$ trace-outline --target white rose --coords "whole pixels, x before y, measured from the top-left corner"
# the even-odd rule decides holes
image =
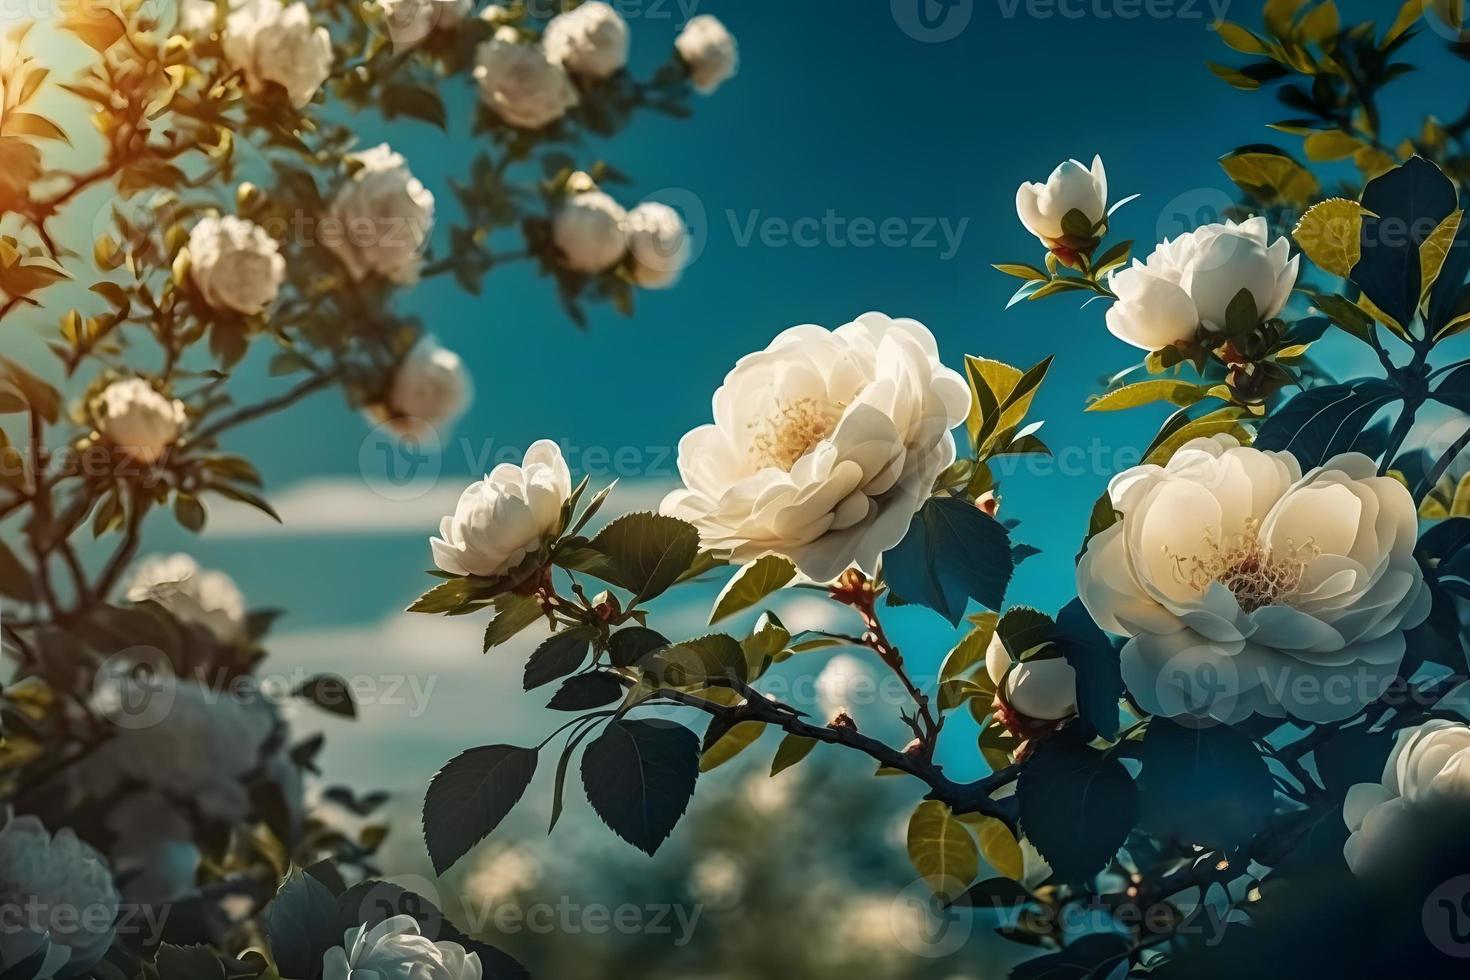
[[[415,47],[427,38],[435,29],[448,30],[462,23],[473,7],[473,0],[372,0],[384,17],[391,41],[397,47],[406,49]]]
[[[564,265],[569,269],[590,273],[602,272],[619,262],[628,248],[628,237],[624,227],[627,212],[612,198],[602,191],[590,190],[574,194],[563,203],[553,220],[553,240],[562,253]]]
[[[0,905],[7,909],[5,927],[0,930],[0,962],[11,966],[25,961],[49,941],[50,945],[38,972],[23,975],[45,978],[83,974],[101,959],[113,943],[119,899],[108,865],[100,854],[66,827],[52,836],[35,816],[10,817],[0,809],[0,820],[6,821],[0,829]]]
[[[521,466],[505,463],[499,465],[483,480],[470,485],[461,495],[454,514],[441,520],[439,536],[430,540],[434,561],[440,569],[455,575],[493,577],[509,573],[560,530],[562,508],[572,492],[570,474],[558,445],[543,439],[530,446]]]
[[[275,300],[285,276],[285,262],[276,242],[260,225],[233,215],[208,215],[192,228],[188,242],[189,267],[192,280],[211,308],[251,315],[260,313]]]
[[[470,380],[459,355],[439,345],[435,338],[425,335],[409,352],[395,372],[386,406],[392,420],[397,420],[402,431],[414,431],[423,422],[436,429],[451,424],[465,411],[470,395]]]
[[[1076,714],[1076,676],[1074,668],[1062,657],[1049,657],[1027,660],[1015,665],[997,633],[992,636],[986,655],[987,672],[1003,702],[1020,715],[1040,721],[1058,721]]]
[[[591,0],[575,8],[557,15],[548,22],[542,37],[542,44],[549,60],[562,64],[570,73],[592,79],[605,79],[625,67],[628,57],[630,36],[627,24],[618,12],[601,0]]]
[[[1350,788],[1344,802],[1344,819],[1351,834],[1344,846],[1344,857],[1354,874],[1365,877],[1394,870],[1398,858],[1407,854],[1416,838],[1415,822],[1426,816],[1462,818],[1470,811],[1470,728],[1461,723],[1436,718],[1417,727],[1399,732],[1380,783],[1361,783]]]
[[[482,102],[500,119],[510,125],[526,129],[540,129],[562,118],[570,108],[578,104],[578,95],[564,67],[551,59],[539,44],[522,43],[514,28],[501,27],[494,37],[478,46],[474,72]]]
[[[1210,224],[1159,245],[1146,261],[1115,272],[1108,281],[1118,300],[1105,314],[1109,331],[1127,343],[1151,351],[1193,339],[1201,325],[1216,332],[1226,326],[1228,305],[1243,288],[1250,291],[1261,320],[1273,318],[1284,309],[1297,278],[1300,258],[1291,256],[1289,242],[1283,237],[1268,245],[1268,225],[1262,216],[1240,223]]]
[[[232,64],[243,72],[252,91],[259,91],[271,83],[283,86],[293,107],[300,109],[308,104],[329,75],[333,62],[331,38],[326,28],[313,25],[309,8],[302,1],[285,6],[278,0],[243,0],[233,6],[227,19],[222,44],[225,55]]]
[[[667,205],[655,202],[644,202],[628,213],[626,224],[629,253],[632,259],[631,272],[635,282],[643,288],[658,289],[667,288],[676,283],[689,259],[690,249],[686,227],[678,212]]]
[[[244,596],[233,580],[223,571],[202,569],[190,555],[181,553],[168,556],[151,556],[141,561],[133,573],[125,594],[130,602],[154,601],[182,622],[202,626],[222,642],[233,643],[244,638],[246,611]]]
[[[868,313],[832,332],[815,325],[794,326],[778,335],[765,350],[742,357],[714,395],[714,422],[687,433],[679,444],[679,468],[686,489],[673,492],[662,503],[663,512],[695,524],[706,547],[742,564],[771,552],[789,557],[808,578],[830,582],[852,563],[873,575],[880,554],[898,543],[957,450],[950,430],[965,419],[971,399],[962,376],[940,363],[934,336],[920,322]]]
[[[176,441],[187,420],[186,408],[181,401],[165,397],[140,377],[112,382],[92,401],[92,413],[99,433],[114,449],[144,464],[156,463]]]
[[[1153,714],[1203,716],[1233,724],[1253,714],[1321,723],[1347,719],[1383,693],[1396,674],[1406,649],[1403,632],[1426,619],[1431,598],[1413,554],[1417,533],[1415,505],[1402,483],[1376,474],[1374,464],[1363,454],[1341,454],[1304,476],[1292,454],[1243,448],[1229,435],[1187,442],[1164,467],[1144,464],[1117,475],[1108,488],[1120,521],[1091,538],[1077,568],[1078,594],[1101,628],[1131,638],[1121,653],[1124,680],[1141,707]]]
[[[250,799],[242,780],[263,765],[262,750],[279,723],[278,713],[262,692],[249,688],[231,692],[214,691],[191,679],[162,674],[142,674],[121,666],[98,674],[93,701],[98,714],[116,723],[119,733],[94,755],[86,784],[99,796],[131,781],[175,799],[191,801],[206,816],[235,823],[250,811]]]
[[[1101,156],[1095,156],[1090,169],[1077,160],[1071,159],[1057,166],[1045,183],[1030,182],[1021,184],[1015,197],[1018,216],[1026,229],[1049,248],[1057,246],[1066,235],[1062,224],[1065,216],[1072,210],[1083,212],[1094,227],[1106,217],[1107,203],[1107,179]]]
[[[873,677],[861,660],[849,654],[839,653],[829,660],[815,679],[814,686],[818,704],[824,718],[829,720],[839,712],[850,711],[850,706],[863,700],[872,693]]]
[[[434,223],[435,201],[432,193],[410,172],[405,158],[384,143],[347,157],[357,166],[331,202],[329,213],[334,233],[326,240],[356,282],[375,274],[397,284],[411,284],[418,279],[420,261]]]
[[[723,24],[714,15],[700,14],[689,20],[675,40],[676,51],[688,68],[692,83],[698,91],[709,95],[736,73],[739,61],[737,42]]]
[[[334,947],[325,953],[323,965],[323,980],[354,980],[359,977],[381,980],[482,980],[482,967],[478,955],[453,942],[434,942],[421,934],[418,923],[411,916],[399,915],[387,919],[375,926],[360,926],[345,932],[343,946]]]

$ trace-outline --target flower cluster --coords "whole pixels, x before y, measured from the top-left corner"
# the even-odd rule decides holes
[[[690,249],[687,229],[677,211],[662,202],[643,202],[628,212],[606,193],[598,189],[588,174],[577,172],[567,182],[567,196],[553,219],[552,235],[566,269],[596,275],[626,262],[629,277],[642,288],[665,289],[675,284],[688,260]]]

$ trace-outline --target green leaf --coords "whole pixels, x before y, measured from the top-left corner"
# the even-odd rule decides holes
[[[1227,175],[1246,192],[1266,202],[1278,200],[1303,206],[1320,192],[1320,184],[1313,174],[1279,148],[1266,145],[1256,145],[1242,148],[1221,158],[1220,162]]]
[[[565,676],[578,669],[586,659],[591,644],[597,634],[596,628],[586,625],[571,627],[554,634],[537,647],[526,664],[524,674],[524,689],[528,691]]]
[[[1096,874],[1113,857],[1133,827],[1139,806],[1137,787],[1120,761],[1063,733],[1059,733],[1041,741],[1020,774],[1017,787],[1020,827],[1063,882],[1079,882]]]
[[[483,647],[484,652],[509,640],[543,617],[540,603],[532,597],[508,592],[497,596],[494,603],[495,613],[486,629]]]
[[[1353,449],[1357,439],[1380,411],[1401,397],[1396,386],[1386,380],[1370,378],[1347,383],[1322,386],[1299,393],[1274,412],[1260,427],[1253,445],[1260,449],[1291,452],[1298,458],[1304,471],[1320,465],[1333,456]]]
[[[701,773],[710,771],[731,760],[755,742],[765,731],[766,723],[761,721],[745,721],[737,724],[722,733],[713,743],[703,750],[700,761],[699,769]],[[711,728],[718,722],[712,722]]]
[[[689,688],[716,685],[721,681],[745,681],[748,675],[748,665],[743,648],[739,642],[726,634],[712,634],[666,646],[638,664],[644,672],[653,676],[653,684],[658,687]]]
[[[929,499],[912,520],[903,541],[884,555],[884,573],[893,594],[905,601],[921,604],[938,612],[957,626],[970,598],[993,610],[1001,606],[1013,569],[1009,535],[1004,526],[965,499],[940,496]]]
[[[1002,273],[1028,281],[1045,281],[1051,277],[1044,271],[1033,266],[1020,263],[999,263],[992,266]]]
[[[1226,313],[1226,326],[1230,333],[1238,336],[1250,334],[1261,322],[1254,296],[1248,288],[1242,288],[1237,292],[1228,305]]]
[[[1141,799],[1140,825],[1163,840],[1212,848],[1232,848],[1249,841],[1271,816],[1274,806],[1273,778],[1264,760],[1248,736],[1225,725],[1186,728],[1160,716],[1150,719],[1140,750],[1142,769],[1138,783]]]
[[[1338,198],[1333,198],[1314,205],[1304,214],[1291,234],[1310,260],[1325,271],[1341,278],[1347,278],[1360,256],[1360,240],[1363,209],[1359,202]]]
[[[1415,317],[1423,292],[1420,247],[1457,208],[1458,195],[1453,184],[1435,164],[1416,155],[1403,165],[1370,181],[1362,195],[1363,216],[1360,237],[1360,256],[1351,273],[1351,280],[1379,310],[1407,329]]]
[[[787,585],[796,576],[796,569],[789,559],[775,554],[764,556],[740,568],[722,590],[716,600],[709,621],[713,623],[755,605],[772,593]]]
[[[310,678],[304,682],[293,692],[294,696],[308,701],[323,710],[335,715],[348,718],[355,718],[357,713],[354,698],[346,682],[340,676],[324,674]]]
[[[997,627],[999,616],[993,612],[986,612],[975,618],[975,625],[946,656],[940,667],[939,678],[941,683],[959,678],[974,668],[984,663],[987,650]]]
[[[1305,139],[1303,148],[1309,160],[1320,162],[1330,162],[1349,158],[1363,148],[1365,144],[1357,137],[1339,130],[1327,130],[1313,133]]]
[[[319,968],[327,951],[342,942],[341,931],[338,927],[338,903],[336,897],[318,878],[294,869],[265,910],[265,926],[274,960],[281,975],[289,977],[312,977]]]
[[[635,593],[635,603],[658,596],[675,582],[684,571],[691,567],[698,553],[699,534],[692,525],[668,516],[649,513],[635,513],[622,516],[606,526],[589,542],[592,548],[608,556],[616,575],[612,582]]]
[[[601,735],[587,746],[581,765],[584,788],[594,811],[618,836],[648,854],[654,854],[683,815],[692,796],[699,772],[700,739],[685,727],[667,721],[619,719],[609,723]]]
[[[1180,380],[1160,379],[1133,383],[1107,392],[1087,406],[1087,411],[1117,411],[1165,400],[1182,407],[1192,405],[1205,397],[1205,390],[1198,385]]]
[[[611,635],[609,642],[609,657],[613,666],[623,668],[635,666],[647,656],[670,645],[669,640],[654,630],[639,626],[627,626]]]
[[[1019,843],[1006,825],[999,818],[984,816],[980,818],[977,834],[982,856],[1000,874],[1007,878],[1019,881],[1024,876],[1024,857]]]
[[[603,671],[596,671],[567,677],[548,704],[548,709],[565,711],[581,711],[605,706],[623,698],[624,685],[617,675]]]
[[[1037,648],[1053,640],[1055,633],[1055,624],[1051,617],[1036,609],[1024,606],[1014,606],[999,619],[996,629],[1006,650],[1013,660],[1020,660]]]
[[[538,758],[537,749],[502,745],[495,745],[470,749],[450,761],[434,777],[426,795],[423,813],[424,838],[436,873],[442,874],[501,822],[523,795],[534,774]],[[294,974],[307,977],[311,973]]]
[[[391,119],[401,116],[424,121],[443,129],[447,126],[447,115],[443,101],[433,89],[423,86],[400,84],[392,84],[383,89],[380,98],[380,105],[386,118]]]
[[[907,831],[907,849],[912,864],[937,895],[951,900],[963,894],[979,872],[979,851],[967,827],[952,815],[948,806],[940,801],[929,800],[920,803],[911,816]]]
[[[817,740],[794,734],[787,734],[782,740],[778,747],[771,766],[770,775],[774,776],[804,760],[816,746]]]
[[[179,524],[188,530],[195,533],[202,531],[206,521],[206,512],[204,506],[196,496],[179,490],[175,495],[174,512]]]

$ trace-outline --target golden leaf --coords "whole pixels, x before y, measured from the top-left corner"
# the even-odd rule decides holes
[[[1340,198],[1333,198],[1315,205],[1304,214],[1293,231],[1292,237],[1312,262],[1325,271],[1345,279],[1359,260],[1361,224],[1364,210],[1358,202]]]

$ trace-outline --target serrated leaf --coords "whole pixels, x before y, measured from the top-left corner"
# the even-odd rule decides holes
[[[539,645],[528,660],[524,673],[524,689],[529,691],[567,675],[578,669],[586,659],[591,644],[597,633],[595,628],[586,625],[571,627],[554,634]]]
[[[907,849],[912,864],[937,895],[952,900],[964,892],[974,880],[979,871],[979,850],[967,827],[953,816],[948,806],[940,801],[929,800],[920,803],[911,816],[907,827]]]
[[[1314,264],[1333,275],[1346,279],[1360,256],[1360,239],[1363,210],[1359,202],[1338,198],[1333,198],[1313,206],[1301,218],[1292,234],[1298,245]]]
[[[749,608],[789,583],[795,578],[797,570],[790,560],[782,556],[773,554],[764,556],[740,568],[722,590],[716,600],[709,620],[710,624]]]
[[[981,854],[999,874],[1014,880],[1020,880],[1024,874],[1024,857],[1019,842],[1003,822],[993,817],[982,817],[977,833]]]
[[[619,517],[604,528],[590,541],[590,547],[608,556],[616,575],[614,583],[635,593],[635,603],[658,596],[675,582],[693,563],[698,553],[699,534],[692,525],[668,516],[649,513],[635,513]]]
[[[700,739],[685,727],[662,720],[619,719],[609,723],[601,735],[587,746],[581,765],[584,788],[595,813],[620,837],[651,856],[667,838],[687,808],[699,774]]]
[[[501,822],[523,795],[534,774],[538,757],[537,749],[503,745],[495,745],[470,749],[450,761],[434,777],[426,795],[423,813],[424,838],[436,872],[442,874]]]

